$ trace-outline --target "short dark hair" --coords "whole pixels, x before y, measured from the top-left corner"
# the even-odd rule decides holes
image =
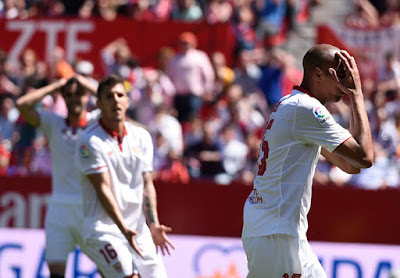
[[[85,87],[81,85],[77,78],[73,77],[69,79],[65,85],[61,88],[61,92],[63,96],[65,95],[70,88],[76,84],[77,91],[82,94],[86,93],[86,91]]]
[[[101,95],[106,91],[117,84],[123,84],[124,86],[124,81],[120,75],[118,74],[111,74],[102,80],[99,84],[97,92],[97,97],[100,101],[101,97]]]

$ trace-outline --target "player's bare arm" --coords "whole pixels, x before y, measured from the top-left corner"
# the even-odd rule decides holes
[[[354,121],[354,132],[353,137],[350,138],[338,147],[333,153],[348,161],[354,166],[360,168],[367,168],[372,166],[374,159],[374,154],[371,135],[371,132],[363,97],[359,72],[354,58],[346,51],[341,51],[337,53],[343,67],[343,74],[338,74],[337,70],[330,68],[329,70],[332,77],[336,81],[338,86],[343,92],[349,96],[353,119]]]
[[[34,109],[34,105],[38,102],[42,100],[45,96],[59,90],[67,83],[68,79],[62,78],[48,85],[38,89],[30,93],[28,93],[21,97],[17,101],[17,107],[20,112],[28,123],[36,127],[40,126],[40,117],[38,112]]]
[[[170,254],[170,248],[176,249],[165,233],[173,231],[171,228],[164,225],[160,225],[157,212],[156,193],[153,181],[151,172],[144,172],[143,175],[144,184],[143,199],[143,208],[146,219],[148,224],[150,228],[154,243],[160,248],[163,255],[166,253]]]
[[[110,180],[110,176],[108,170],[106,172],[88,175],[89,180],[95,189],[99,200],[102,206],[107,213],[118,227],[122,233],[127,239],[129,243],[132,247],[140,256],[144,258],[144,257],[136,242],[134,238],[138,233],[125,225],[123,216],[115,199],[111,189]]]
[[[351,174],[356,174],[360,173],[361,169],[357,167],[356,167],[340,156],[334,153],[330,153],[329,151],[324,148],[321,148],[321,155],[325,157],[330,163],[338,167],[345,172]]]

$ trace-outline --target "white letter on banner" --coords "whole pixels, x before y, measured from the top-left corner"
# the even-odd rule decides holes
[[[88,41],[78,41],[78,34],[83,32],[88,33],[92,32],[95,28],[94,23],[89,21],[84,22],[73,22],[68,26],[66,40],[66,59],[70,62],[74,62],[76,58],[76,53],[81,52],[90,52],[92,48],[92,44]]]
[[[23,196],[21,194],[14,192],[9,192],[11,193],[6,193],[0,196],[0,207],[5,208],[0,215],[0,227],[9,227],[13,219],[13,227],[18,228],[24,228],[26,227],[25,223],[25,219],[26,203]]]
[[[49,198],[49,194],[30,194],[29,197],[29,228],[42,228],[41,224],[41,220],[43,215],[45,215],[41,212],[48,207],[47,206]]]
[[[42,20],[39,25],[39,29],[43,31],[47,34],[45,53],[46,61],[50,61],[51,54],[57,45],[58,33],[63,30],[64,30],[65,22],[63,21],[58,21]]]
[[[6,30],[9,31],[21,31],[20,35],[13,46],[12,47],[9,53],[9,58],[10,60],[13,64],[17,62],[23,50],[25,49],[35,32],[35,23],[31,21],[7,21]]]

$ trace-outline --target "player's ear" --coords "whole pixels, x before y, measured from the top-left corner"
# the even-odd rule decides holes
[[[322,68],[316,67],[314,71],[314,75],[315,79],[320,80],[318,81],[322,80],[323,71],[320,69]]]

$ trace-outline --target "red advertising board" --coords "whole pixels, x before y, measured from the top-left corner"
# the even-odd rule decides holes
[[[309,229],[308,236],[310,240],[326,241],[400,244],[398,233],[400,229],[400,224],[397,220],[400,213],[400,190],[364,190],[347,187],[333,186],[314,186],[313,193],[313,202],[309,217]],[[180,184],[164,183],[156,181],[159,217],[164,224],[172,227],[174,234],[225,236],[240,236],[242,224],[242,207],[252,187],[239,184],[233,184],[226,186],[204,181],[193,181],[188,184]],[[37,228],[43,228],[44,215],[50,191],[50,178],[0,178],[0,227]]]
[[[176,47],[179,34],[184,31],[192,31],[198,39],[198,47],[210,54],[215,51],[220,51],[225,54],[228,62],[232,60],[232,55],[235,44],[235,36],[229,24],[185,23],[176,23],[172,22],[166,23],[138,22],[122,18],[111,22],[98,19],[83,20],[66,18],[60,19],[10,20],[0,19],[0,49],[7,50],[11,61],[17,61],[24,49],[31,48],[35,50],[41,60],[48,61],[55,47],[60,46],[64,48],[67,60],[72,63],[78,58],[93,61],[97,75],[101,77],[103,73],[100,52],[107,44],[121,37],[126,39],[131,50],[139,59],[140,64],[144,66],[155,65],[156,56],[160,48],[165,46]]]

